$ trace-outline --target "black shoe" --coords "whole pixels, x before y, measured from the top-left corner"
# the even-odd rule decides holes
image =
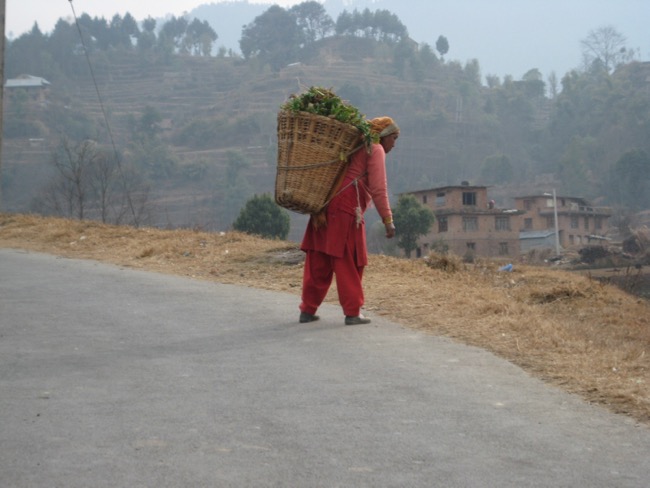
[[[315,321],[319,320],[319,316],[318,315],[310,314],[305,312],[301,312],[299,318],[299,322],[302,323],[306,323]]]
[[[345,325],[355,325],[366,324],[371,323],[371,319],[367,318],[362,315],[358,315],[360,316],[346,316],[345,319]]]

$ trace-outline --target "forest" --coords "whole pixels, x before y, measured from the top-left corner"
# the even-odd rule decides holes
[[[544,80],[536,68],[519,79],[482,76],[479,59],[463,63],[445,60],[450,42],[441,35],[434,46],[413,42],[400,18],[386,10],[345,11],[333,20],[318,2],[308,1],[287,9],[274,5],[241,29],[241,55],[225,49],[213,50],[218,35],[206,21],[174,17],[159,25],[152,17],[139,24],[129,13],[109,20],[82,15],[72,22],[61,19],[50,34],[37,27],[6,44],[5,77],[12,80],[27,74],[47,80],[47,100],[36,99],[24,90],[7,90],[5,97],[4,149],[2,165],[2,207],[8,210],[98,219],[109,222],[228,230],[247,200],[255,195],[273,192],[276,112],[289,95],[313,85],[328,86],[369,116],[391,114],[403,129],[398,147],[389,158],[388,178],[393,194],[467,182],[487,186],[499,205],[507,207],[512,196],[555,189],[563,195],[578,196],[615,209],[618,222],[634,225],[635,215],[650,208],[650,63],[641,61],[626,47],[624,35],[611,27],[594,28],[581,42],[585,63],[570,72]]]

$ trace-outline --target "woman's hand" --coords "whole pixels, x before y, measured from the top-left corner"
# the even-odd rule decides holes
[[[385,223],[386,237],[390,239],[391,238],[395,236],[396,230],[394,225],[391,221],[391,223]]]

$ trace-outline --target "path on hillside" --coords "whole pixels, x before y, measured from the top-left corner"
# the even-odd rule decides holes
[[[291,295],[206,282],[33,253],[0,249],[0,479],[5,487],[51,486],[80,487],[408,487],[643,487],[650,478],[650,430],[533,379],[514,366],[486,352],[409,330],[379,318],[367,326],[344,327],[338,307],[328,305],[321,310],[322,320],[314,325],[297,324],[297,298]]]

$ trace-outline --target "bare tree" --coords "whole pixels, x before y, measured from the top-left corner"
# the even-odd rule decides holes
[[[97,156],[95,163],[91,169],[91,177],[89,182],[96,205],[102,222],[105,223],[109,221],[109,214],[117,198],[119,179],[119,167],[115,158],[108,151],[101,151]]]
[[[115,223],[132,225],[136,227],[150,223],[153,219],[154,208],[150,200],[150,187],[143,179],[140,173],[131,166],[122,164],[120,167],[120,191],[116,199],[117,203],[116,208]]]
[[[590,31],[587,37],[581,41],[583,60],[585,69],[590,69],[597,62],[609,73],[615,69],[620,64],[631,60],[634,56],[634,50],[628,50],[625,45],[627,39],[621,34],[611,25],[607,25],[594,30]]]
[[[68,139],[64,139],[59,148],[52,156],[52,162],[57,171],[57,181],[49,187],[57,194],[50,197],[55,205],[55,209],[67,216],[74,216],[80,220],[84,219],[90,189],[91,169],[98,156],[96,143],[90,140],[86,140],[74,146]]]
[[[139,173],[130,166],[121,164],[118,155],[102,149],[96,142],[88,140],[75,144],[65,138],[51,158],[56,172],[51,182],[46,186],[33,204],[35,210],[42,213],[76,218],[80,220],[87,218],[98,218],[104,223],[109,222],[139,226],[152,219],[152,206],[149,199],[150,189]]]

